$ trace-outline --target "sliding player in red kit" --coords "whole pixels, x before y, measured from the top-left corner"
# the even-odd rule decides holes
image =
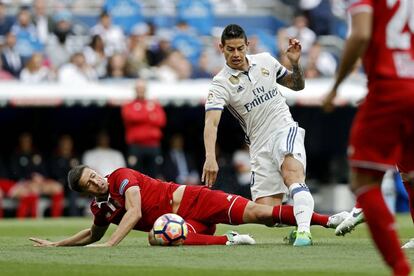
[[[296,225],[292,206],[278,206],[274,207],[258,204],[237,195],[228,194],[221,191],[214,191],[204,186],[186,186],[154,179],[131,169],[123,168],[118,169],[105,178],[86,166],[82,165],[74,168],[68,173],[68,182],[72,190],[97,197],[90,206],[95,218],[92,227],[84,230],[69,238],[56,242],[52,242],[36,238],[30,238],[38,246],[66,246],[87,245],[100,240],[105,233],[110,223],[119,225],[107,242],[90,246],[116,246],[133,229],[147,232],[151,230],[156,219],[166,213],[175,213],[183,217],[188,225],[189,233],[184,245],[254,244],[256,242],[248,235],[242,235],[235,233],[231,235],[214,236],[216,223],[222,223],[236,225],[248,223],[257,223],[272,226],[279,223],[290,225]],[[313,213],[312,224],[332,228],[336,227],[345,217],[339,214],[330,217]]]
[[[368,93],[365,100],[360,106],[352,126],[349,145],[349,158],[352,170],[351,183],[351,188],[357,197],[357,203],[362,209],[374,241],[387,264],[392,268],[394,275],[408,275],[410,271],[410,266],[403,252],[394,226],[395,222],[393,217],[387,208],[381,193],[380,184],[386,169],[393,169],[397,165],[409,194],[412,206],[414,201],[413,175],[414,169],[414,33],[414,0],[355,0],[350,2],[349,11],[352,19],[351,34],[347,40],[335,84],[324,102],[325,109],[330,110],[340,84],[353,69],[354,65],[358,58],[362,56],[364,68],[368,78]],[[346,220],[343,225],[350,221]]]

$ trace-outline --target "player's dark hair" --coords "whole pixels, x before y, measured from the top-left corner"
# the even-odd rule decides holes
[[[231,39],[237,39],[241,38],[245,40],[246,43],[247,41],[247,37],[243,28],[238,25],[234,24],[229,24],[231,25],[226,26],[222,33],[221,40],[221,44],[224,45],[225,45],[225,41]]]
[[[83,192],[79,184],[79,181],[85,168],[88,168],[88,166],[84,165],[78,165],[70,170],[68,173],[67,181],[70,189],[77,192]]]

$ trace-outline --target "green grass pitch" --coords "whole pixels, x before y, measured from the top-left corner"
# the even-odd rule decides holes
[[[110,248],[60,247],[56,248],[34,248],[27,237],[33,236],[54,240],[63,238],[89,226],[91,219],[66,219],[25,220],[21,221],[9,219],[0,220],[0,275],[160,275],[164,276],[179,275],[322,275],[386,275],[390,274],[371,242],[365,225],[361,225],[351,234],[344,237],[335,237],[333,229],[312,227],[314,246],[306,248],[297,248],[284,244],[283,238],[292,228],[269,228],[259,225],[246,225],[235,227],[220,224],[216,233],[221,234],[231,229],[244,233],[251,233],[259,244],[252,246],[206,246],[150,247],[147,242],[147,234],[136,231],[131,232],[118,247]],[[408,215],[398,216],[398,230],[403,243],[414,236],[414,227]],[[102,240],[106,240],[116,227],[112,226]],[[414,258],[414,250],[406,252],[413,264]]]

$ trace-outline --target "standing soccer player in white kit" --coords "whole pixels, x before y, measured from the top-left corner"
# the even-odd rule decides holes
[[[204,141],[206,153],[206,159],[203,170],[202,180],[209,188],[214,184],[218,171],[215,149],[218,125],[225,105],[239,122],[246,135],[246,140],[249,144],[252,167],[252,179],[251,186],[252,198],[255,202],[273,206],[282,204],[283,196],[289,192],[293,200],[294,213],[298,227],[297,234],[294,246],[307,246],[313,244],[310,232],[310,222],[314,207],[314,201],[305,182],[306,156],[304,145],[305,130],[299,127],[292,117],[284,98],[278,88],[278,83],[295,91],[304,89],[304,76],[299,64],[301,49],[300,41],[290,38],[286,55],[292,66],[292,71],[288,70],[267,52],[254,55],[247,55],[248,43],[245,32],[240,26],[232,24],[226,27],[222,34],[220,48],[226,60],[226,65],[214,78],[211,85],[205,106],[206,111],[204,135]]]

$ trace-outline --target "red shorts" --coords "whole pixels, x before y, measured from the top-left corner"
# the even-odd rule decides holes
[[[350,140],[348,151],[350,162],[352,167],[369,169],[383,171],[389,169],[395,169],[396,164],[402,172],[414,171],[414,81],[399,81],[376,81],[369,86],[369,92],[365,101],[360,107],[352,125]]]
[[[183,217],[186,221],[191,219],[206,224],[215,224],[220,223],[237,225],[243,223],[243,214],[246,206],[249,200],[237,195],[228,194],[218,190],[211,190],[203,186],[186,186],[183,197],[178,210],[177,214]]]

